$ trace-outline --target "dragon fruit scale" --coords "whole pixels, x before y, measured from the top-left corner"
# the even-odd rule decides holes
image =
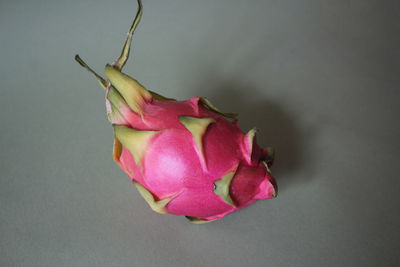
[[[131,40],[142,13],[142,3],[138,0],[139,8],[119,58],[111,65],[106,65],[105,72],[107,81],[95,72],[76,54],[75,60],[94,75],[106,91],[106,105],[108,118],[114,129],[114,148],[113,157],[122,170],[127,174],[142,196],[155,212],[186,216],[193,223],[202,223],[220,219],[230,213],[243,208],[260,199],[275,198],[277,190],[275,181],[269,172],[273,162],[274,152],[272,148],[262,149],[256,143],[256,128],[244,133],[239,129],[235,114],[221,112],[204,97],[196,97],[183,101],[167,98],[144,88],[139,82],[121,71],[129,56]]]

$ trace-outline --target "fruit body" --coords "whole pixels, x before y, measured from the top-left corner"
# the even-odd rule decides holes
[[[179,101],[163,98],[148,91],[134,79],[120,72],[109,64],[106,68],[106,76],[111,82],[107,94],[108,117],[114,126],[115,137],[114,158],[120,166],[127,174],[153,209],[158,212],[185,216],[198,222],[219,219],[227,214],[242,208],[260,199],[274,198],[276,194],[275,182],[269,172],[269,168],[273,160],[272,150],[263,150],[256,143],[254,129],[245,135],[239,128],[236,120],[231,121],[226,119],[234,115],[221,113],[204,98],[196,97],[186,101]],[[136,99],[131,104],[129,100]]]
[[[129,177],[152,209],[157,212],[184,215],[194,223],[201,223],[219,219],[230,213],[243,208],[260,199],[267,199],[276,197],[276,185],[269,168],[273,164],[274,149],[262,149],[256,144],[255,128],[245,134],[239,128],[234,114],[224,113],[215,108],[206,98],[194,97],[185,101],[176,101],[147,90],[135,80],[121,71],[128,58],[132,36],[142,14],[142,1],[138,0],[139,9],[128,35],[120,57],[111,65],[107,65],[105,71],[108,82],[92,70],[77,54],[75,59],[95,76],[106,91],[106,105],[108,118],[114,129],[114,158],[120,167]]]

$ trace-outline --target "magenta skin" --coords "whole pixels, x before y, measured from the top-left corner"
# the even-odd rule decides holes
[[[186,101],[160,101],[153,99],[142,106],[143,112],[142,116],[130,111],[124,116],[125,120],[121,123],[133,129],[159,131],[149,142],[140,167],[136,164],[130,151],[122,145],[122,153],[116,160],[132,181],[139,183],[151,193],[156,201],[172,197],[165,209],[167,213],[195,217],[199,220],[208,221],[219,219],[230,213],[243,208],[260,199],[267,199],[276,197],[276,188],[274,179],[262,161],[267,161],[269,166],[273,163],[266,150],[259,148],[255,140],[246,139],[246,135],[240,130],[236,121],[231,122],[207,108],[199,100],[199,96]],[[191,132],[179,121],[179,116],[189,116],[197,118],[211,118],[216,121],[209,124],[202,138],[204,156],[198,150]],[[235,172],[229,187],[229,194],[235,206],[230,205],[220,196],[214,193],[214,183],[230,172]],[[247,141],[253,141],[252,145]]]

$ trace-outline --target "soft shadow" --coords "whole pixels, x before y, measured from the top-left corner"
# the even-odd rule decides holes
[[[281,105],[268,99],[249,97],[256,95],[259,91],[246,84],[242,84],[237,81],[228,81],[214,80],[208,87],[206,91],[203,89],[201,94],[205,96],[222,111],[239,113],[239,126],[243,131],[247,131],[254,127],[258,128],[257,139],[258,144],[262,147],[270,146],[275,148],[276,155],[274,164],[272,167],[272,174],[276,179],[280,193],[287,188],[296,184],[308,182],[311,178],[312,163],[311,156],[307,153],[310,149],[310,143],[313,137],[312,131],[308,130],[301,130],[295,118]]]

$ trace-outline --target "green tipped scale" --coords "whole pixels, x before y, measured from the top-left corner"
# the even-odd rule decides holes
[[[230,188],[231,182],[235,174],[235,172],[230,172],[221,178],[223,179],[214,182],[215,187],[214,189],[214,193],[221,197],[226,203],[232,206],[235,206],[230,196]]]

